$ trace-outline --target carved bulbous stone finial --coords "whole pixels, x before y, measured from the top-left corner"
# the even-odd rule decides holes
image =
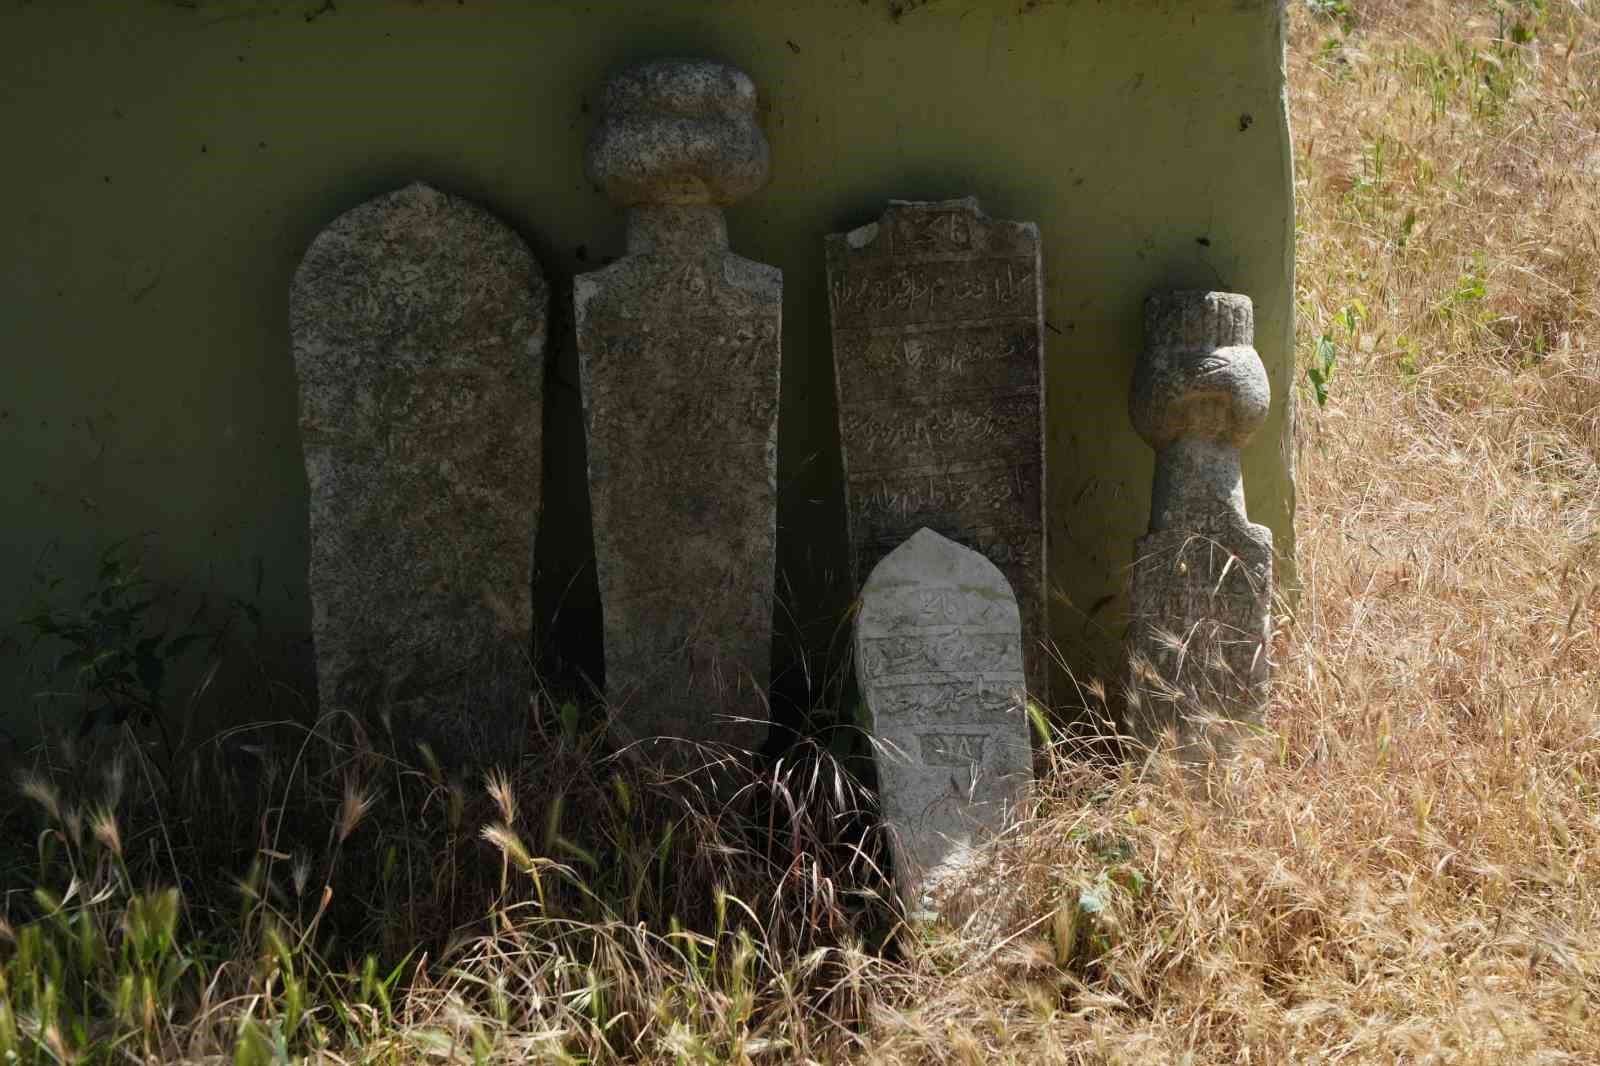
[[[1225,745],[1231,734],[1228,724],[1258,720],[1266,702],[1272,559],[1271,530],[1248,521],[1239,451],[1262,425],[1270,408],[1270,384],[1253,344],[1253,309],[1246,295],[1182,290],[1152,295],[1145,305],[1145,347],[1136,367],[1128,408],[1134,428],[1157,451],[1148,534],[1137,542],[1131,583],[1129,718],[1136,734],[1147,741],[1170,730],[1192,755],[1197,741]]]
[[[1158,451],[1180,436],[1195,435],[1242,446],[1264,421],[1271,401],[1264,368],[1253,348],[1253,308],[1248,296],[1215,292],[1173,292],[1151,296],[1145,306],[1145,348],[1130,400],[1130,413],[1137,431]]]
[[[750,77],[735,68],[706,60],[666,59],[634,67],[613,76],[601,90],[602,117],[591,133],[586,152],[587,175],[615,202],[630,207],[644,204],[674,206],[731,204],[758,190],[767,180],[770,156],[767,141],[756,119],[756,89]]]
[[[1175,527],[1210,528],[1218,524],[1247,524],[1238,452],[1263,423],[1270,407],[1270,390],[1264,367],[1253,347],[1253,308],[1248,297],[1232,293],[1181,291],[1152,295],[1145,305],[1145,348],[1136,368],[1129,409],[1134,428],[1157,451],[1157,470],[1152,495],[1151,532]]]

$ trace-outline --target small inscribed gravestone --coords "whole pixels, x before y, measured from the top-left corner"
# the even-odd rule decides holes
[[[1048,662],[1041,642],[1045,635],[1042,406],[1042,271],[1039,233],[1036,224],[989,219],[971,197],[943,202],[892,201],[878,221],[826,240],[836,380],[853,567],[857,582],[890,550],[924,525],[980,552],[1004,571],[1019,601],[1029,690],[1046,697]]]
[[[366,202],[338,217],[314,239],[295,274],[290,301],[291,338],[299,388],[300,426],[310,493],[310,587],[320,696],[324,709],[410,703],[428,715],[464,716],[456,725],[470,736],[517,721],[530,692],[532,554],[540,502],[543,356],[549,289],[526,244],[504,224],[473,204],[419,183]]]
[[[1023,692],[1024,683],[1019,608],[1004,574],[981,555],[924,527],[878,563],[863,587],[855,628],[857,674],[870,716],[879,769],[881,807],[886,823],[894,830],[896,879],[903,902],[914,911],[936,906],[940,887],[966,868],[972,848],[997,831],[1031,776],[1031,751]]]
[[[754,749],[764,740],[775,573],[776,487],[782,272],[730,252],[723,207],[757,190],[768,176],[768,147],[755,118],[756,89],[746,74],[725,65],[695,60],[666,60],[632,68],[608,80],[602,94],[603,115],[586,150],[589,175],[612,200],[629,209],[627,255],[606,268],[575,278],[574,300],[598,578],[604,616],[606,688],[624,732],[635,739],[668,736]]]

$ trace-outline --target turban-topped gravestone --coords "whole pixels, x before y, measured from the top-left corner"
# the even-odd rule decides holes
[[[576,277],[574,299],[598,577],[604,617],[606,687],[624,734],[641,739],[663,735],[756,749],[765,737],[775,570],[777,429],[779,390],[782,275],[776,268],[731,253],[722,207],[754,192],[766,181],[769,148],[755,119],[756,91],[749,77],[734,68],[700,60],[666,60],[631,68],[609,79],[601,94],[602,117],[588,141],[587,172],[612,200],[628,208],[627,255],[603,269]]]
[[[1040,240],[1037,225],[989,218],[970,197],[942,202],[892,201],[878,221],[826,239],[826,248],[836,381],[853,570],[859,582],[884,555],[924,525],[980,552],[1004,572],[1015,592],[1021,614],[1024,667],[1031,693],[1047,698],[1043,498],[1042,365],[1043,314]]]
[[[418,183],[364,203],[336,218],[314,239],[295,274],[290,302],[291,337],[299,390],[300,426],[310,493],[310,589],[320,697],[324,709],[420,703],[429,714],[459,713],[466,731],[525,710],[530,686],[532,555],[540,501],[543,356],[549,289],[525,242],[478,206]]]
[[[1135,429],[1157,451],[1148,534],[1136,542],[1130,592],[1130,726],[1147,743],[1170,730],[1186,756],[1204,755],[1203,742],[1226,746],[1240,725],[1259,722],[1267,700],[1273,548],[1272,531],[1247,519],[1240,450],[1265,419],[1271,403],[1268,378],[1253,345],[1253,306],[1248,296],[1223,292],[1179,291],[1153,294],[1145,305],[1145,348],[1136,367],[1129,407]]]
[[[962,878],[976,847],[1002,827],[1008,810],[1018,799],[1032,775],[1018,605],[1005,575],[982,555],[924,528],[877,563],[862,590],[855,626],[856,671],[870,717],[884,821],[893,831],[896,882],[903,902],[912,910],[939,909],[942,891]]]

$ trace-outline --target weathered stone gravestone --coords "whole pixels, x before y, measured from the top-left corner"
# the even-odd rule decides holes
[[[1253,312],[1248,296],[1216,292],[1171,292],[1151,296],[1145,306],[1146,348],[1136,367],[1129,410],[1135,428],[1157,452],[1148,535],[1137,540],[1131,582],[1129,719],[1135,735],[1146,742],[1171,729],[1183,750],[1201,741],[1226,746],[1239,723],[1259,722],[1267,698],[1273,548],[1271,530],[1247,519],[1239,450],[1264,421],[1270,405],[1269,381],[1253,345]]]
[[[490,718],[525,713],[530,685],[532,555],[540,502],[543,357],[549,289],[525,242],[486,211],[423,184],[414,184],[346,211],[314,238],[295,275],[290,300],[292,346],[299,386],[300,426],[310,493],[310,583],[320,699],[325,710],[411,702],[430,716],[460,711],[462,729],[473,733]]]
[[[1007,810],[1016,802],[1032,774],[1018,605],[1004,574],[983,556],[924,527],[879,562],[863,587],[854,633],[858,681],[869,712],[878,764],[882,815],[893,831],[896,882],[903,901],[912,910],[940,909],[941,887],[955,882],[966,867],[973,848],[1002,827]]]
[[[759,189],[768,172],[768,145],[755,121],[756,87],[742,71],[706,61],[672,60],[638,66],[612,78],[601,93],[602,118],[591,136],[586,157],[590,177],[629,212],[627,255],[607,268],[576,277],[574,297],[599,585],[604,616],[606,687],[625,729],[637,738],[663,735],[756,748],[764,739],[775,571],[777,438],[782,280],[778,269],[730,253],[722,207]]]
[[[846,478],[848,519],[855,578],[859,582],[884,555],[924,525],[980,552],[1004,571],[1019,601],[1028,688],[1042,699],[1047,696],[1043,496],[1042,374],[1043,290],[1039,233],[1035,224],[989,219],[973,198],[931,203],[893,201],[877,222],[827,238],[826,248],[841,439]]]

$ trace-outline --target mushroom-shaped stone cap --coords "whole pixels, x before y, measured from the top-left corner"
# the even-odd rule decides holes
[[[1136,366],[1129,411],[1135,428],[1158,452],[1180,436],[1195,436],[1241,447],[1263,423],[1270,407],[1270,385],[1253,343],[1253,309],[1249,297],[1233,293],[1180,291],[1154,294],[1145,304],[1145,348]]]
[[[765,184],[770,152],[763,133],[755,121],[756,89],[750,77],[731,66],[703,60],[669,59],[636,66],[611,77],[601,91],[602,118],[591,132],[586,151],[586,172],[612,199],[623,205],[728,205],[748,195]]]

